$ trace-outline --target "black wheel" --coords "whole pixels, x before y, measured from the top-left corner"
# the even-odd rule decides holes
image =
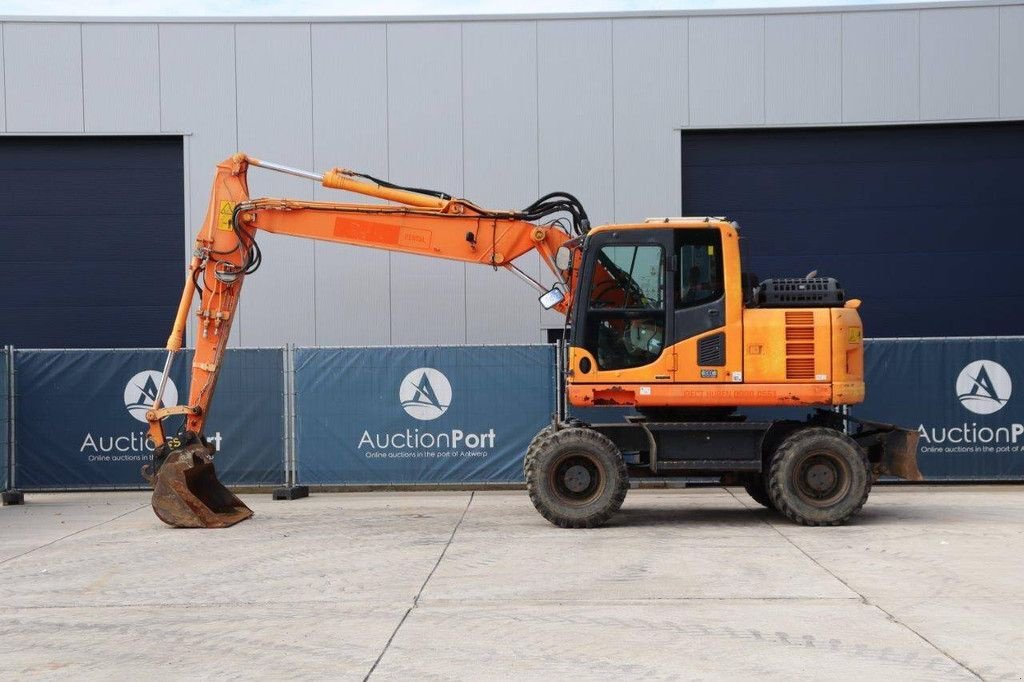
[[[849,436],[829,428],[814,427],[799,430],[787,437],[776,450],[772,458],[767,482],[769,496],[776,509],[793,521],[802,525],[840,525],[859,512],[867,500],[872,480],[869,463],[865,453]]]
[[[548,425],[543,428],[534,436],[529,445],[524,458],[524,472],[525,474],[526,465],[531,453],[546,439],[554,433],[552,425]]]
[[[765,507],[774,511],[776,508],[770,497],[764,476],[760,474],[756,474],[744,481],[744,487],[746,491],[753,500]]]
[[[527,453],[523,464],[530,498],[539,513],[552,523],[564,528],[592,528],[603,524],[622,506],[629,484],[627,470],[620,452],[608,438],[590,428],[573,427],[538,434]]]

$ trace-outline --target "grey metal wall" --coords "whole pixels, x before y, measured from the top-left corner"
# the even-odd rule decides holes
[[[99,22],[2,20],[0,24],[0,129],[7,133],[185,133],[186,201],[190,239],[204,215],[213,165],[236,150],[299,167],[349,166],[404,182],[438,187],[494,207],[520,207],[547,191],[564,189],[578,194],[597,223],[679,213],[680,198],[679,128],[691,128],[1024,119],[1024,5],[1018,3],[959,3],[891,9],[623,15],[548,18],[357,21]],[[265,265],[248,281],[234,338],[236,345],[530,342],[543,340],[543,327],[562,325],[560,316],[539,311],[534,293],[502,271],[264,234]],[[326,199],[330,193],[305,181],[252,171],[252,193]]]

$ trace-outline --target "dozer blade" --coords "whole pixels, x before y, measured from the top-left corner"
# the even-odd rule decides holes
[[[241,500],[227,489],[217,478],[209,449],[199,442],[173,451],[169,454],[154,476],[144,469],[143,474],[153,485],[152,507],[157,516],[170,526],[181,528],[222,528],[231,526],[251,517],[253,513]]]
[[[861,424],[861,431],[852,437],[863,445],[870,453],[877,453],[878,457],[872,457],[877,475],[890,475],[912,481],[923,481],[924,477],[917,465],[917,447],[920,434],[915,430],[904,429],[894,425],[867,421],[857,419],[857,423]]]

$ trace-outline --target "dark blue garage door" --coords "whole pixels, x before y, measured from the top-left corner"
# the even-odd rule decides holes
[[[862,299],[867,334],[874,337],[893,336],[1009,335],[1024,334],[1024,190],[1024,123],[688,132],[682,134],[682,209],[684,215],[725,215],[740,222],[747,269],[759,276],[802,276],[813,270],[838,278],[850,296]]]
[[[182,286],[184,261],[184,207],[182,138],[178,137],[1,137],[0,144],[0,342],[21,347],[85,348],[92,347],[151,347],[165,344]]]

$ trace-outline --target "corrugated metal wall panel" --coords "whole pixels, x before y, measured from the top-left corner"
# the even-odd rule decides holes
[[[160,86],[162,127],[164,131],[189,133],[185,139],[186,197],[185,251],[182,255],[183,267],[192,252],[195,237],[202,225],[208,205],[208,198],[216,164],[237,151],[237,126],[235,99],[234,29],[231,25],[209,24],[161,24],[159,28]],[[194,339],[195,318],[190,314],[188,324],[188,340]],[[238,345],[239,332],[231,334],[231,345]],[[196,106],[196,92],[202,93],[202,106]],[[234,325],[238,330],[241,314],[239,310]]]
[[[134,24],[7,22],[0,33],[0,64],[8,76],[0,88],[0,130],[70,132],[105,129],[122,133],[153,122],[153,87],[160,97],[157,126],[186,134],[188,232],[202,223],[214,164],[237,149],[311,169],[342,164],[384,174],[399,182],[434,185],[489,205],[517,205],[553,188],[580,194],[596,223],[677,212],[679,193],[678,143],[672,128],[843,122],[909,122],[924,118],[1024,116],[1024,5],[995,8],[958,8],[919,10],[686,17],[399,23],[240,24],[237,55],[234,24],[159,24],[159,83],[153,76],[153,26]],[[267,264],[247,285],[239,321],[251,306],[261,320],[238,323],[234,343],[316,342],[321,344],[535,340],[536,326],[561,326],[561,315],[539,312],[532,293],[505,273],[348,247],[267,236]],[[323,198],[333,195],[305,182],[253,170],[253,192]],[[382,301],[364,306],[365,291],[376,291]],[[494,302],[507,296],[511,309],[496,311]],[[391,55],[383,51],[381,35],[389,32]],[[235,68],[243,78],[236,108]],[[314,47],[300,37],[304,28],[314,34]],[[529,257],[530,272],[542,272],[537,258]],[[118,101],[122,90],[143,94]],[[523,144],[533,130],[535,144]]]
[[[612,32],[610,20],[568,20],[538,22],[538,104],[539,184],[541,195],[553,191],[567,191],[580,198],[595,226],[615,221],[614,178]],[[542,327],[562,327],[565,317],[554,311],[543,311]]]
[[[387,87],[387,52],[386,29],[383,24],[333,24],[312,26],[314,167],[321,171],[337,166],[355,169],[380,177],[388,174],[387,139]],[[387,344],[391,342],[390,253],[383,251],[317,241],[314,245],[316,260],[315,300],[316,304],[316,343],[320,345],[362,345]],[[317,200],[375,203],[375,199],[329,190],[318,185],[313,189]],[[342,68],[356,63],[360,68]]]
[[[308,24],[251,24],[236,26],[238,142],[242,150],[257,157],[300,168],[311,168],[313,164],[310,29]],[[265,346],[289,343],[308,345],[315,343],[314,275],[315,265],[312,241],[262,233],[258,237],[264,258],[262,268],[246,280],[241,302],[242,312],[237,340],[240,345]],[[313,199],[313,185],[311,181],[253,168],[249,174],[250,192],[253,197],[272,196]]]
[[[920,15],[921,87],[921,118],[927,120],[995,117],[999,115],[999,12],[997,7],[980,7],[959,9],[923,10]]]
[[[857,12],[843,15],[843,122],[893,121],[913,121],[919,119],[919,17],[916,11],[903,12]]]
[[[7,131],[12,132],[79,132],[83,130],[82,72],[81,53],[81,26],[77,24],[61,24],[7,23],[4,32]]]
[[[539,156],[540,193],[561,190],[572,192],[582,201],[595,225],[614,221],[613,95],[611,34],[612,26],[609,20],[542,21],[538,26]]]
[[[765,18],[761,16],[729,16],[725,17],[692,17],[689,23],[689,96],[690,124],[694,127],[751,124],[764,123],[764,32]]]
[[[393,182],[463,194],[462,91],[461,25],[456,23],[388,24],[388,102],[389,176]],[[397,253],[391,256],[391,280],[392,342],[397,344],[420,343],[464,343],[466,337],[465,264]]]
[[[154,24],[87,24],[82,26],[82,56],[84,107],[84,123],[86,132],[115,132],[122,131],[151,132],[160,130],[160,96],[158,27]]]
[[[766,123],[790,124],[840,122],[842,117],[842,16],[838,14],[806,14],[802,15],[771,15],[766,17],[765,32],[765,113]]]
[[[538,198],[537,128],[537,39],[535,22],[509,22],[505,23],[466,23],[463,29],[464,172],[466,197],[480,205],[492,208],[522,208]],[[536,291],[505,270],[493,271],[489,267],[469,266],[466,272],[467,343],[538,342],[541,312]],[[541,275],[539,259],[529,256],[517,264],[534,277]]]
[[[613,23],[614,81],[614,165],[615,217],[617,221],[636,221],[646,217],[674,215],[678,211],[680,183],[676,128],[688,126],[688,27],[686,18],[617,20]]]
[[[1004,117],[1024,117],[1024,5],[999,7],[1000,19],[1000,36],[999,87],[1000,115]]]

